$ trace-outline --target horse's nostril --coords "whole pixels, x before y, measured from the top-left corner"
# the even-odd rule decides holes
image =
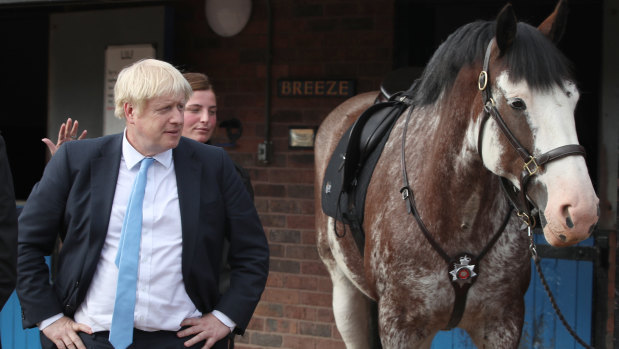
[[[565,242],[567,239],[565,235],[561,234],[560,233],[559,237],[562,242]]]
[[[574,224],[570,216],[566,217],[566,224],[569,228],[573,228],[574,226]]]

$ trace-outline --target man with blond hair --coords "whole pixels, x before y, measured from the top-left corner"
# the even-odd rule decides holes
[[[60,147],[47,166],[40,182],[36,184],[19,219],[18,274],[17,289],[23,311],[24,328],[37,326],[42,330],[41,341],[44,348],[128,348],[225,348],[230,333],[243,334],[263,291],[268,273],[268,245],[255,208],[231,161],[222,149],[182,138],[184,105],[193,91],[180,72],[168,63],[148,58],[121,70],[114,91],[116,116],[125,120],[126,128],[122,134],[69,142]],[[230,288],[221,296],[218,291],[221,252],[226,231],[229,235],[231,276]],[[49,272],[43,258],[51,253],[58,234],[63,242],[59,255],[54,283],[49,284]]]

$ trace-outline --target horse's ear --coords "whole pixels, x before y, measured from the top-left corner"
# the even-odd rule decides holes
[[[496,24],[496,38],[497,44],[501,52],[501,54],[507,50],[512,44],[516,35],[517,27],[517,20],[512,6],[508,2],[508,4],[504,6],[497,17]]]
[[[556,6],[552,14],[539,25],[538,29],[551,40],[555,43],[558,43],[561,38],[564,34],[568,16],[567,1],[565,0],[560,0]]]

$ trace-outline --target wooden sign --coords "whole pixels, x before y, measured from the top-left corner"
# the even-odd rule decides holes
[[[278,97],[352,97],[355,93],[355,80],[322,79],[314,80],[308,79],[304,80],[290,79],[279,79],[277,85]]]

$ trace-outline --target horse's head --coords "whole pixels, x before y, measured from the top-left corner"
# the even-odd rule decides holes
[[[507,5],[497,17],[495,37],[488,47],[479,83],[485,106],[481,123],[478,150],[486,167],[496,174],[506,179],[524,194],[515,200],[526,207],[530,201],[538,208],[545,237],[552,246],[563,246],[573,244],[583,240],[590,236],[599,216],[598,199],[591,184],[584,158],[584,152],[578,143],[574,120],[574,111],[580,94],[570,74],[567,61],[553,44],[562,36],[566,13],[564,2],[560,1],[555,10],[538,28],[522,23],[517,23],[511,6]],[[534,223],[525,214],[529,211],[524,208],[525,220]]]

